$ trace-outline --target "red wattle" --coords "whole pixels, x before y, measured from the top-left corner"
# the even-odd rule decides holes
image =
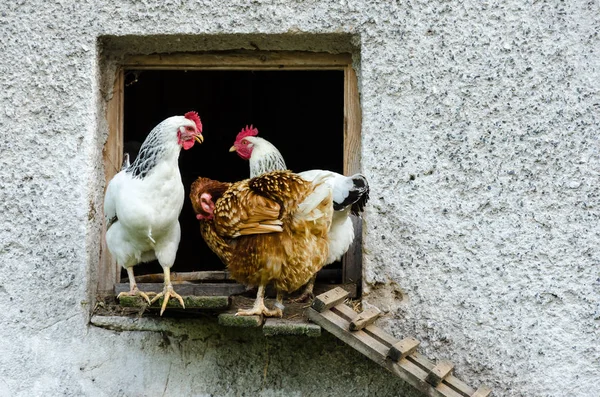
[[[193,140],[195,139],[191,139],[191,140],[184,141],[182,142],[182,146],[184,150],[187,150],[194,146],[195,141]]]

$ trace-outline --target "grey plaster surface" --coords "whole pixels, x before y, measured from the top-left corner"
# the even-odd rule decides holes
[[[365,300],[389,311],[379,324],[398,337],[410,334],[422,341],[422,351],[430,358],[454,361],[457,375],[471,385],[488,384],[501,396],[597,396],[600,388],[600,298],[598,200],[600,81],[600,4],[595,1],[252,1],[124,1],[120,2],[11,0],[0,3],[0,301],[4,302],[0,317],[0,396],[63,395],[151,396],[166,395],[228,396],[247,395],[410,395],[399,381],[331,337],[264,339],[261,335],[219,329],[212,320],[183,326],[192,328],[182,333],[116,331],[88,325],[97,279],[103,187],[102,147],[106,138],[105,101],[110,95],[109,69],[122,53],[247,49],[352,52],[359,79],[362,111],[362,167],[372,186],[372,199],[364,219]]]

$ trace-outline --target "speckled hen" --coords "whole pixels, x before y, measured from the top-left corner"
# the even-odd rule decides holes
[[[328,256],[329,243],[328,234],[333,212],[331,187],[321,177],[309,182],[288,171],[278,171],[232,184],[215,181],[207,178],[199,178],[192,184],[190,198],[200,223],[202,236],[209,246],[227,266],[233,278],[242,283],[259,287],[256,300],[252,309],[239,311],[237,315],[260,315],[281,317],[283,308],[283,293],[292,292],[304,285],[324,264]],[[264,289],[271,282],[277,291],[277,301],[272,311],[264,305]]]

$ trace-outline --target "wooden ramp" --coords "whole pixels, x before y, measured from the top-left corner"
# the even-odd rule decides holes
[[[419,343],[416,339],[409,337],[398,340],[372,324],[380,314],[379,310],[372,308],[358,314],[344,303],[349,293],[340,288],[335,288],[316,297],[311,307],[306,312],[310,320],[314,322],[358,351],[405,381],[426,395],[437,397],[486,397],[491,395],[491,389],[483,386],[475,390],[457,378],[452,375],[453,364],[447,361],[441,361],[435,364],[416,351]]]

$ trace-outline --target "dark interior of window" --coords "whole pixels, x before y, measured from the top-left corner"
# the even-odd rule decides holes
[[[249,163],[229,151],[238,132],[246,125],[254,125],[259,131],[259,136],[268,140],[280,150],[289,169],[297,172],[312,169],[324,169],[343,173],[344,71],[205,71],[161,70],[128,70],[125,75],[124,108],[124,151],[130,153],[132,162],[139,147],[151,129],[167,117],[183,114],[191,110],[197,111],[201,117],[205,142],[180,153],[179,165],[187,196],[179,219],[183,236],[172,271],[181,272],[208,270],[224,270],[224,266],[203,241],[188,195],[190,185],[199,175],[223,181],[236,181],[249,177]],[[327,266],[327,282],[341,282],[341,262]],[[157,262],[136,267],[136,275],[163,272]],[[121,277],[127,277],[124,269]]]

